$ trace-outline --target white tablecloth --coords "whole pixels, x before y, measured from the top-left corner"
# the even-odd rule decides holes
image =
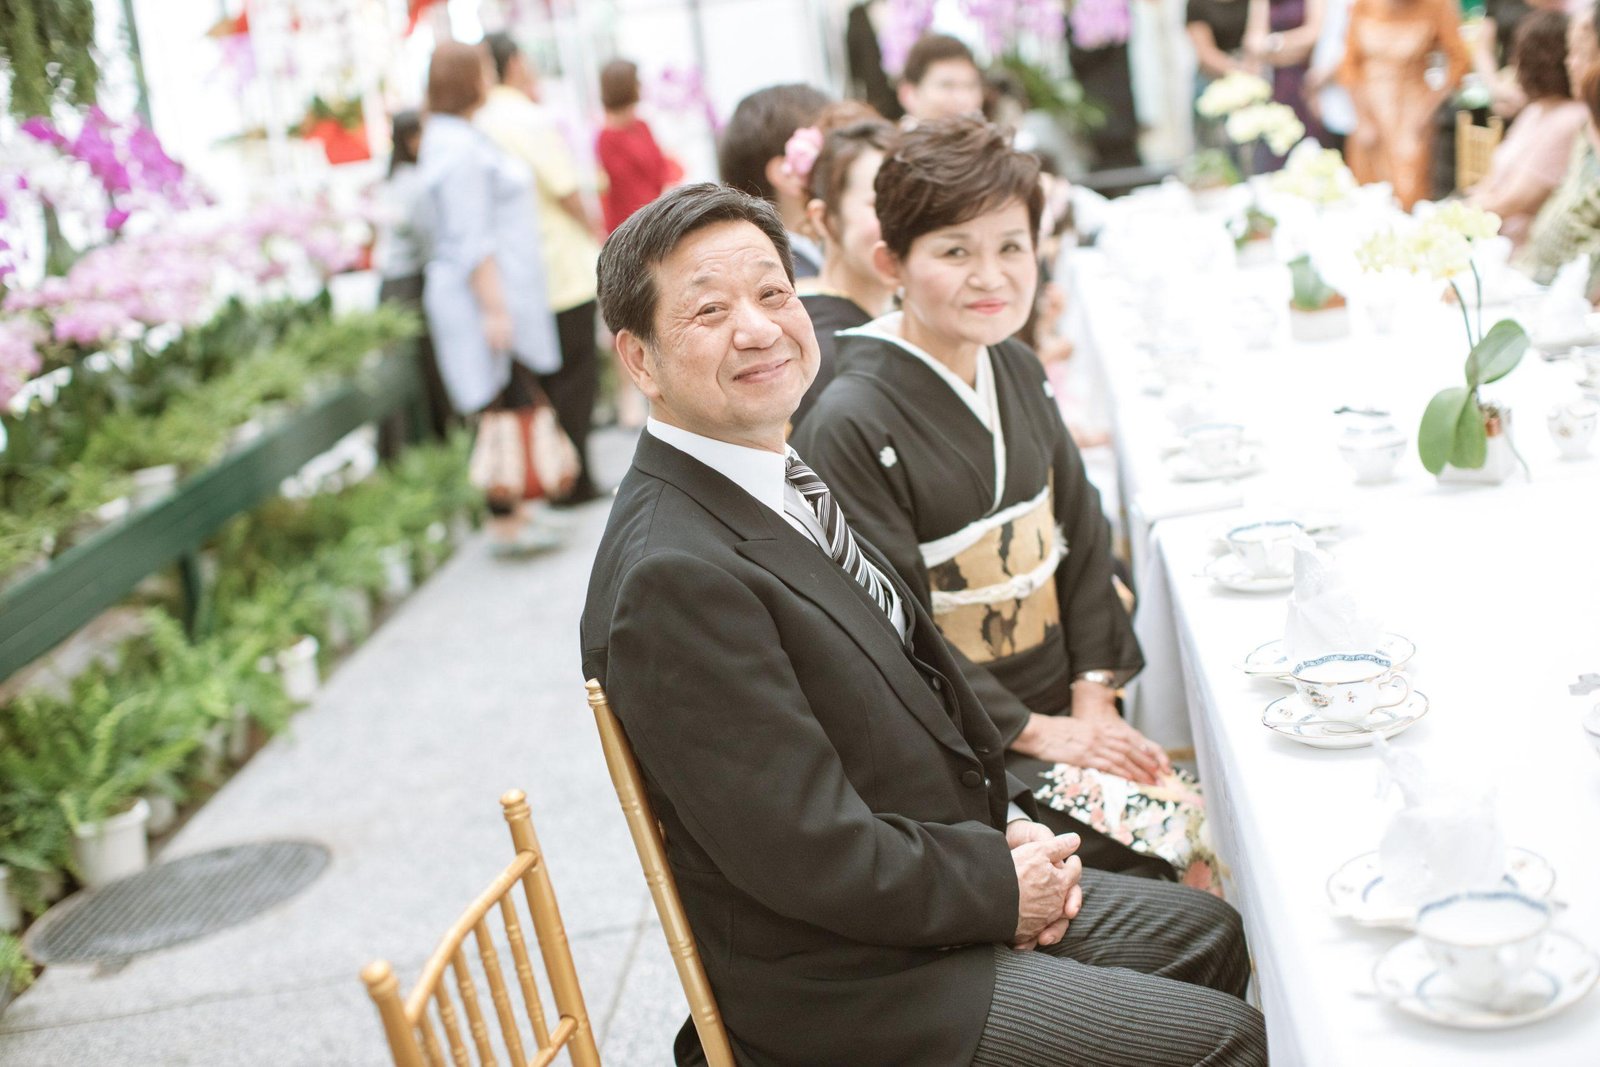
[[[1391,332],[1376,334],[1356,304],[1351,337],[1322,343],[1295,343],[1289,337],[1286,313],[1270,348],[1248,349],[1231,325],[1236,301],[1251,294],[1287,309],[1288,273],[1276,265],[1197,279],[1213,317],[1196,330],[1200,353],[1217,381],[1212,403],[1216,417],[1240,423],[1262,444],[1263,471],[1235,481],[1184,483],[1173,480],[1167,464],[1177,433],[1169,413],[1174,397],[1151,395],[1152,365],[1137,341],[1148,333],[1135,288],[1113,272],[1104,254],[1080,249],[1064,258],[1064,274],[1077,314],[1068,318],[1081,352],[1104,387],[1106,416],[1115,437],[1118,479],[1140,603],[1135,622],[1148,665],[1130,691],[1130,715],[1143,731],[1170,748],[1189,744],[1189,727],[1170,616],[1155,564],[1149,557],[1151,526],[1170,517],[1248,507],[1278,510],[1288,505],[1358,521],[1368,508],[1440,492],[1433,477],[1422,468],[1414,447],[1416,424],[1434,391],[1461,383],[1466,346],[1458,308],[1425,304],[1401,312]],[[1516,446],[1529,464],[1535,483],[1599,477],[1594,464],[1561,462],[1544,426],[1545,412],[1558,400],[1576,395],[1577,365],[1544,362],[1531,354],[1511,376],[1484,389],[1485,398],[1511,405]],[[1339,406],[1378,407],[1393,411],[1395,423],[1412,438],[1393,482],[1377,487],[1359,486],[1337,450]],[[1508,311],[1485,309],[1485,324],[1491,324]]]
[[[1357,305],[1353,337],[1319,344],[1293,344],[1285,327],[1270,348],[1249,351],[1235,336],[1228,311],[1240,292],[1287,300],[1286,274],[1274,266],[1199,280],[1215,312],[1196,338],[1216,370],[1224,417],[1243,423],[1264,446],[1264,473],[1232,483],[1176,484],[1165,458],[1174,434],[1165,399],[1149,394],[1138,296],[1097,251],[1074,251],[1063,269],[1078,310],[1075,339],[1104,382],[1140,596],[1137,626],[1148,664],[1132,699],[1139,728],[1171,747],[1193,738],[1208,795],[1212,828],[1250,934],[1275,1065],[1600,1064],[1600,994],[1532,1027],[1494,1033],[1457,1032],[1417,1021],[1370,996],[1372,966],[1404,933],[1362,929],[1330,915],[1324,883],[1339,864],[1376,846],[1399,800],[1377,798],[1378,762],[1372,750],[1318,751],[1278,738],[1260,724],[1264,706],[1288,688],[1247,677],[1234,667],[1252,647],[1282,635],[1287,595],[1229,594],[1199,574],[1214,553],[1217,532],[1254,508],[1307,507],[1339,520],[1342,537],[1332,550],[1365,604],[1419,647],[1411,678],[1430,701],[1430,714],[1393,743],[1418,752],[1430,766],[1493,783],[1506,840],[1547,857],[1558,872],[1556,896],[1571,905],[1554,926],[1600,947],[1600,758],[1586,743],[1578,718],[1600,695],[1576,698],[1566,688],[1580,673],[1600,671],[1600,460],[1561,461],[1544,427],[1545,410],[1575,393],[1576,368],[1530,358],[1485,397],[1512,407],[1514,440],[1533,476],[1493,488],[1442,486],[1422,469],[1413,445],[1417,421],[1432,392],[1460,382],[1465,345],[1457,308],[1423,305],[1403,314],[1392,333],[1374,333]],[[1385,406],[1413,440],[1392,484],[1359,487],[1338,454],[1336,407]]]

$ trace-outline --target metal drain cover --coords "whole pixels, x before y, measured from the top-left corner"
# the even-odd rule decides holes
[[[112,961],[189,941],[240,923],[299,893],[325,869],[331,856],[324,846],[307,842],[279,841],[227,847],[166,862],[94,892],[82,894],[43,917],[26,937],[28,953],[43,964]]]

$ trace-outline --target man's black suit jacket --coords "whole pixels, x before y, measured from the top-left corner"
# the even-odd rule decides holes
[[[992,944],[1012,938],[1019,891],[1002,829],[1009,799],[1034,812],[1026,788],[1005,773],[1001,738],[917,598],[899,587],[914,620],[911,656],[882,612],[854,580],[779,516],[718,472],[645,432],[620,490],[595,562],[581,629],[584,671],[603,683],[639,760],[668,844],[668,854],[706,969],[741,1063],[763,1065],[969,1064],[990,1005],[993,983]],[[892,566],[863,544],[884,573],[899,584]]]

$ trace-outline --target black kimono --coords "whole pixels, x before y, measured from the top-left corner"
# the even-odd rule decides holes
[[[798,427],[818,398],[838,373],[835,336],[837,331],[862,326],[871,321],[872,316],[849,298],[832,293],[820,293],[803,294],[800,299],[812,322],[820,353],[817,375],[791,418],[791,425]]]
[[[790,442],[829,486],[853,529],[880,550],[924,601],[1009,746],[1025,726],[1030,712],[1049,715],[1070,713],[1072,679],[1084,670],[1108,670],[1124,681],[1144,666],[1133,628],[1113,586],[1109,528],[1037,357],[1014,339],[988,350],[992,419],[1002,430],[999,443],[950,382],[891,335],[890,318],[837,335],[839,373]],[[1055,812],[1045,812],[1045,822],[1085,835],[1085,861],[1094,866],[1171,877],[1171,867],[1104,838],[1102,844],[1125,855],[1105,856],[1089,840],[1096,832]],[[1008,750],[1008,766],[1033,786],[1049,764]]]

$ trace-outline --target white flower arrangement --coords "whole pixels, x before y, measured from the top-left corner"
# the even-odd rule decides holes
[[[1272,93],[1270,84],[1258,76],[1241,72],[1232,72],[1210,83],[1197,101],[1197,111],[1204,117],[1214,119],[1229,115],[1249,106],[1270,101]]]
[[[1269,102],[1252,104],[1231,113],[1226,120],[1225,129],[1228,137],[1237,144],[1246,145],[1258,139],[1263,140],[1274,155],[1285,155],[1305,136],[1305,128],[1289,105]]]
[[[1340,203],[1356,189],[1357,183],[1338,150],[1322,148],[1310,139],[1299,142],[1289,153],[1284,167],[1272,179],[1273,189],[1321,205]]]

